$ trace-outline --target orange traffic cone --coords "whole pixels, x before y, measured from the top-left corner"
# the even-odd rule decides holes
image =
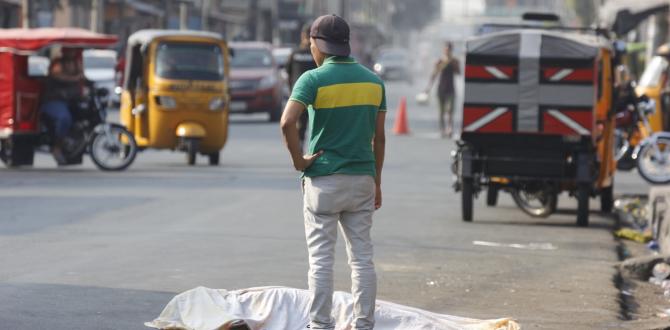
[[[409,130],[407,120],[406,101],[406,97],[402,97],[399,106],[395,119],[394,127],[392,132],[397,135],[404,135],[409,134]]]

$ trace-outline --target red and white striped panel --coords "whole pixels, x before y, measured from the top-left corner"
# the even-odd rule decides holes
[[[475,106],[471,106],[465,105],[463,113],[463,132],[470,132],[493,133],[508,133],[513,132],[514,126],[514,118],[513,113],[509,107],[499,106],[501,107]]]
[[[516,67],[507,65],[466,65],[465,72],[465,79],[490,80],[512,80],[514,77]]]
[[[594,72],[593,68],[572,68],[550,67],[542,67],[542,73],[543,77],[546,81],[551,82],[582,83],[591,83],[595,80]]]
[[[583,135],[590,135],[593,127],[593,115],[591,111],[570,110],[549,109],[543,113],[543,133],[548,134],[572,135],[576,134]]]

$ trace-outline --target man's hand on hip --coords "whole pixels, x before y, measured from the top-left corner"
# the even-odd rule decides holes
[[[304,155],[300,158],[295,159],[294,162],[294,166],[297,171],[303,171],[311,166],[314,161],[323,154],[323,151],[320,151],[316,153],[311,155]]]

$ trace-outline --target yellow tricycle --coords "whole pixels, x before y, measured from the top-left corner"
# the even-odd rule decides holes
[[[218,165],[221,151],[227,141],[229,96],[228,92],[229,54],[227,43],[216,33],[198,31],[142,30],[130,35],[127,44],[120,115],[121,121],[135,137],[139,148],[149,148],[179,150],[187,152],[187,163],[194,166],[198,153],[208,156],[210,165]]]

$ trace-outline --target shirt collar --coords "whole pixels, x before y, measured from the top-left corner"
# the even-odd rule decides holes
[[[330,56],[325,59],[323,64],[352,64],[356,63],[355,59],[351,57],[337,56]]]

